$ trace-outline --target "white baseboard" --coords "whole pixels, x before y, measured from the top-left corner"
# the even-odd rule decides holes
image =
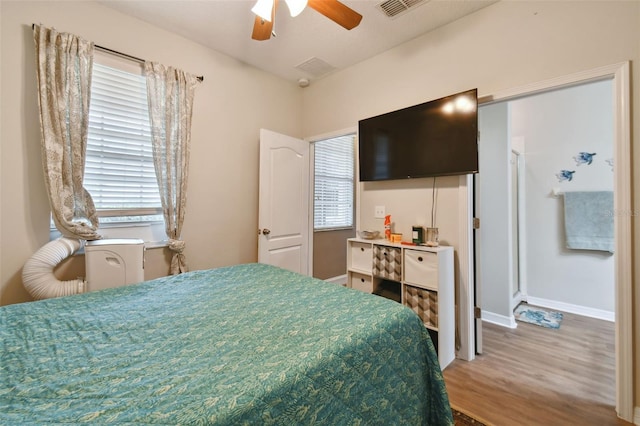
[[[634,418],[633,420],[634,424],[640,426],[640,407],[635,407],[634,410]]]
[[[345,286],[346,286],[347,280],[347,275],[345,274],[343,275],[342,275],[330,278],[323,280],[334,284]]]
[[[552,309],[574,314],[600,319],[613,322],[615,321],[615,312],[608,311],[597,309],[571,304],[536,297],[526,296],[526,300],[528,304],[545,308]]]
[[[481,315],[482,320],[490,323],[509,328],[513,329],[517,328],[517,324],[513,315],[509,316],[506,316],[482,310]]]

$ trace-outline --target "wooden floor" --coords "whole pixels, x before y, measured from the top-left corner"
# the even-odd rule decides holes
[[[483,333],[484,351],[472,362],[456,360],[443,371],[451,405],[496,426],[509,425],[578,425],[582,426],[633,425],[617,418],[615,411],[615,374],[614,323],[565,313],[560,329],[555,330],[520,322],[514,330],[484,322]]]

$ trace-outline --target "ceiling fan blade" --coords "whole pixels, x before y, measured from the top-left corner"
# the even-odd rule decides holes
[[[269,39],[271,35],[273,26],[273,22],[264,21],[261,17],[257,16],[255,18],[252,35],[251,37],[252,39],[261,41]]]
[[[275,18],[275,11],[279,0],[274,0],[271,12],[271,20],[270,22],[263,19],[259,16],[255,17],[253,29],[251,39],[262,41],[270,39],[273,30],[273,26]]]
[[[308,0],[308,6],[327,17],[348,30],[350,30],[358,26],[363,16],[361,15],[337,0]]]

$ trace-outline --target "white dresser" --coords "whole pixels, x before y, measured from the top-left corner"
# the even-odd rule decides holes
[[[421,319],[428,330],[436,347],[441,368],[448,366],[455,357],[455,301],[453,263],[453,247],[433,247],[405,245],[384,240],[368,240],[357,238],[352,238],[347,241],[347,286],[361,291],[376,294],[396,300],[415,311]]]

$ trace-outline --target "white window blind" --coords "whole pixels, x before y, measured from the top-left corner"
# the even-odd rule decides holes
[[[147,98],[146,81],[141,73],[136,74],[94,62],[90,106],[90,111],[84,186],[90,192],[100,216],[132,216],[154,214],[160,212],[161,206],[153,162]]]
[[[320,230],[353,227],[354,196],[354,151],[355,135],[346,135],[320,141],[314,142],[315,174],[314,203],[314,229]]]

